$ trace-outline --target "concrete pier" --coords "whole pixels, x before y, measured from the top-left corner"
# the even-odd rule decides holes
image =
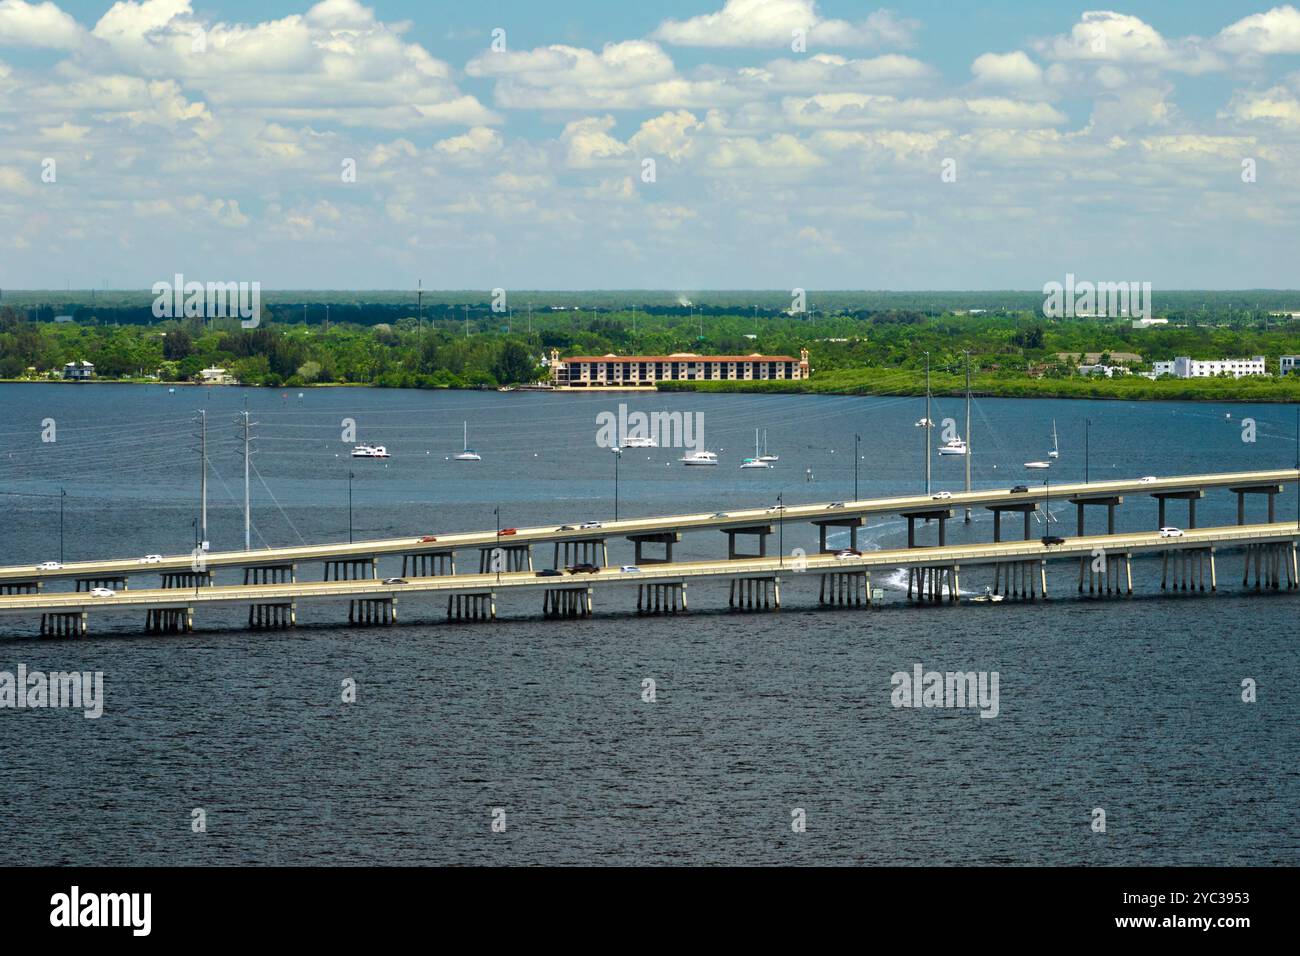
[[[354,599],[349,602],[349,623],[360,624],[395,624],[397,620],[396,598],[374,598]]]
[[[170,571],[161,573],[161,586],[165,589],[194,588],[212,586],[212,573],[208,571]]]
[[[433,553],[410,553],[402,555],[402,577],[420,577],[454,575],[456,572],[453,552],[437,552]]]
[[[748,577],[733,579],[730,584],[729,608],[734,609],[756,610],[781,609],[780,576],[768,576]]]
[[[186,633],[193,630],[193,608],[169,608],[151,609],[147,611],[145,629],[146,633],[158,634],[169,633]]]
[[[1284,577],[1288,591],[1300,587],[1300,568],[1297,564],[1297,547],[1295,541],[1249,545],[1245,548],[1243,578],[1243,587],[1251,587],[1250,581],[1252,564],[1254,569],[1253,591],[1281,589]]]
[[[353,558],[326,561],[324,567],[324,581],[331,581],[373,579],[378,577],[377,566],[378,562],[374,556],[360,559]]]
[[[75,589],[79,592],[86,592],[101,587],[119,591],[127,590],[128,578],[122,574],[102,577],[76,578]]]
[[[608,553],[606,538],[591,538],[560,541],[555,542],[552,568],[562,568],[581,563],[588,563],[603,567],[608,565]]]
[[[1108,553],[1103,551],[1101,556],[1105,561],[1099,569],[1097,556],[1080,556],[1079,561],[1079,574],[1078,593],[1085,593],[1085,580],[1087,585],[1087,594],[1096,596],[1129,595],[1133,594],[1132,577],[1131,553],[1126,552]]]
[[[282,603],[250,604],[248,615],[248,628],[253,629],[278,629],[295,627],[297,623],[296,618],[296,603],[292,602]]]
[[[244,585],[278,583],[296,583],[296,565],[292,563],[249,566],[243,568]]]
[[[1163,552],[1162,560],[1161,590],[1188,591],[1206,591],[1217,592],[1217,570],[1215,562],[1215,548],[1182,549]]]
[[[447,621],[490,621],[496,619],[495,591],[459,593],[448,596],[447,609]]]
[[[588,586],[582,587],[558,588],[549,588],[544,592],[543,615],[548,618],[569,617],[586,617],[592,615],[592,589]]]
[[[83,612],[71,613],[46,613],[41,615],[40,636],[65,636],[76,637],[85,636],[87,632],[87,614]]]
[[[533,571],[532,546],[527,544],[517,545],[512,544],[480,548],[479,573]],[[493,554],[500,554],[499,561],[494,563]]]
[[[871,606],[870,593],[870,572],[863,570],[839,571],[821,574],[818,603],[823,606]]]
[[[668,582],[658,584],[638,585],[637,614],[674,614],[688,611],[686,588],[686,582]]]
[[[1038,596],[1047,597],[1046,561],[1041,559],[1019,561],[999,562],[994,565],[995,573],[993,592],[1004,596],[1025,600],[1035,600]]]

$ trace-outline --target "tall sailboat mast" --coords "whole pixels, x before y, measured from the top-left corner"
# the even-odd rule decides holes
[[[965,434],[966,444],[965,465],[965,490],[968,494],[971,490],[971,458],[972,452],[971,437],[971,395],[970,372],[970,350],[965,350],[966,362],[965,372],[966,378],[965,415]],[[965,523],[971,523],[971,509],[969,505],[965,510]]]
[[[928,350],[925,354],[925,412],[923,422],[923,439],[925,447],[925,492],[928,496],[931,492],[931,450],[930,445],[932,425],[931,418],[930,360]]]

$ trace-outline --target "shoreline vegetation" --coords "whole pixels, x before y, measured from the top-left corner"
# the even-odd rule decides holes
[[[1246,402],[1300,402],[1300,375],[1278,376],[1278,356],[1300,354],[1300,293],[1167,293],[1166,324],[1134,329],[1127,318],[1047,318],[1026,303],[1043,299],[1031,293],[816,293],[807,313],[789,314],[789,297],[769,292],[715,294],[718,301],[697,304],[662,293],[533,293],[523,310],[515,293],[509,307],[494,312],[492,297],[427,296],[422,306],[368,293],[267,294],[258,328],[246,329],[233,319],[156,319],[149,295],[105,292],[89,303],[82,294],[5,292],[0,311],[0,382],[60,381],[65,364],[86,361],[95,365],[94,381],[172,385],[199,384],[203,369],[223,368],[241,384],[267,387],[352,386],[473,389],[525,385],[549,377],[543,358],[554,348],[562,355],[669,355],[674,353],[798,355],[800,347],[811,351],[812,378],[802,382],[661,382],[661,391],[868,395],[923,395],[927,355],[934,395],[963,395],[966,352],[970,353],[973,393],[989,397]],[[1266,356],[1267,377],[1146,378],[1152,363],[1184,355],[1201,360]],[[1115,377],[1079,373],[1080,364],[1113,366]],[[619,297],[650,306],[614,306]]]

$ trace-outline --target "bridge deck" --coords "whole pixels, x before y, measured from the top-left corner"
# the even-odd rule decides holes
[[[374,579],[218,586],[180,589],[145,589],[120,592],[113,597],[95,598],[84,592],[55,592],[0,596],[0,614],[68,613],[93,610],[182,608],[200,605],[256,604],[306,600],[343,600],[429,594],[582,587],[592,584],[649,584],[706,579],[734,579],[766,575],[949,566],[967,567],[1018,561],[1087,557],[1099,549],[1110,555],[1295,542],[1298,532],[1293,524],[1267,524],[1194,529],[1177,538],[1162,538],[1156,531],[1067,538],[1062,545],[1045,546],[1038,540],[876,551],[846,560],[823,554],[807,556],[797,564],[789,556],[651,564],[639,572],[624,572],[613,566],[588,574],[539,577],[531,572],[504,572],[500,574],[463,574],[407,579],[407,585],[390,585]]]
[[[473,548],[611,538],[645,533],[740,529],[773,522],[779,517],[787,523],[888,514],[919,514],[936,508],[934,496],[916,495],[842,502],[842,508],[823,503],[786,506],[780,513],[772,506],[729,511],[724,518],[710,513],[664,516],[606,522],[598,529],[561,530],[554,524],[518,529],[515,534],[498,538],[494,530],[437,534],[437,542],[421,542],[419,536],[246,551],[214,552],[203,556],[203,569],[369,558],[397,554],[436,554]],[[1050,499],[1109,497],[1121,494],[1167,494],[1216,488],[1236,488],[1270,485],[1296,480],[1297,471],[1292,469],[1168,477],[1149,482],[1133,479],[1097,482],[1052,484]],[[141,564],[137,557],[68,563],[58,570],[40,572],[31,565],[0,567],[0,583],[192,570],[192,555],[166,556],[161,563]],[[1013,493],[1005,488],[953,493],[941,501],[944,509],[1037,503],[1048,499],[1047,488],[1030,484],[1028,493]]]

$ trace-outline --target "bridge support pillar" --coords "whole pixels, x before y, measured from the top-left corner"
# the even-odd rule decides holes
[[[1278,543],[1254,544],[1245,546],[1245,559],[1243,577],[1243,587],[1250,587],[1250,578],[1252,563],[1254,566],[1254,590],[1281,589],[1284,576],[1287,590],[1300,588],[1300,570],[1297,566],[1296,542],[1280,542]]]
[[[687,585],[685,581],[643,585],[638,585],[637,614],[675,614],[688,611],[687,598]]]
[[[419,577],[448,575],[455,574],[454,554],[450,551],[441,553],[411,553],[402,555],[402,577]]]
[[[634,546],[634,559],[633,563],[637,565],[648,564],[671,563],[673,559],[673,553],[674,545],[681,542],[681,532],[666,532],[662,533],[636,534],[627,536]],[[662,544],[664,548],[663,557],[648,556],[644,553],[645,545],[652,543]]]
[[[532,555],[532,546],[528,544],[513,544],[490,547],[480,547],[480,573],[533,571]],[[500,552],[499,561],[494,561],[493,555]]]
[[[128,580],[126,576],[117,575],[102,577],[76,579],[75,588],[77,592],[89,591],[98,587],[105,587],[118,591],[127,590]]]
[[[153,609],[147,610],[145,629],[146,633],[158,634],[167,633],[186,633],[192,631],[193,625],[193,608],[175,608]]]
[[[573,588],[549,588],[544,593],[543,615],[548,618],[571,617],[586,617],[592,615],[592,590],[589,586]]]
[[[471,593],[454,594],[448,595],[447,616],[448,621],[488,621],[496,619],[495,593],[491,591]]]
[[[558,568],[568,567],[581,563],[588,563],[603,567],[608,566],[608,555],[606,539],[591,539],[560,541],[555,542],[554,548],[553,567]]]
[[[1211,547],[1167,550],[1162,555],[1162,566],[1161,589],[1180,591],[1206,591],[1207,578],[1212,592],[1217,590],[1217,572],[1215,566],[1215,549]]]
[[[958,583],[959,567],[955,565],[949,566],[914,567],[908,569],[908,600],[938,603],[944,601],[955,603],[958,599]]]
[[[63,636],[72,637],[78,637],[85,636],[87,632],[87,613],[83,612],[51,613],[45,613],[41,614],[40,636],[45,637]]]
[[[349,600],[349,623],[362,624],[393,624],[397,623],[396,598],[361,598]]]
[[[751,610],[780,609],[780,577],[775,575],[732,579],[730,583],[729,608]]]
[[[39,580],[34,581],[20,582],[11,582],[0,585],[0,594],[9,595],[32,594],[41,592],[43,587],[43,582]]]
[[[189,589],[212,586],[212,571],[175,571],[163,572],[161,576],[161,585],[163,589],[178,588],[185,588]]]
[[[1086,579],[1088,594],[1102,596],[1132,594],[1131,554],[1127,552],[1109,554],[1103,551],[1098,557],[1081,556],[1079,560],[1079,574],[1078,593],[1083,594]]]
[[[837,571],[820,574],[819,605],[842,606],[870,606],[870,581],[869,572],[862,570],[855,571]]]
[[[248,625],[249,629],[278,629],[296,627],[296,602],[285,602],[283,603],[255,604],[249,605]]]
[[[243,567],[244,575],[244,584],[296,583],[296,565],[292,563],[276,565],[249,566]],[[209,585],[211,582],[211,577],[209,572]]]
[[[374,579],[378,577],[377,570],[377,558],[373,556],[362,558],[334,559],[326,561],[324,565],[324,581],[330,581]]]
[[[994,567],[995,573],[993,592],[1004,596],[1031,601],[1036,599],[1041,592],[1042,597],[1047,598],[1046,561],[1032,559],[1019,561],[998,562]]]

